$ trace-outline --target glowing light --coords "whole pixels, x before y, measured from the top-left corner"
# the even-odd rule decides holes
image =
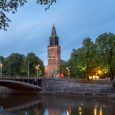
[[[2,68],[2,64],[0,64],[1,69]]]
[[[82,115],[82,108],[80,107],[78,107],[79,115]]]
[[[94,115],[97,115],[97,106],[95,106],[94,111]]]
[[[40,67],[39,63],[38,65],[36,65],[35,69],[36,67],[37,78],[38,76],[38,70],[40,70],[39,66]]]
[[[95,76],[95,79],[99,79],[99,76]]]
[[[92,78],[92,76],[89,76],[90,81]]]
[[[103,72],[100,70],[98,70],[98,73],[101,74]]]
[[[91,76],[89,76],[89,79],[92,80],[99,79],[99,76],[95,75]]]
[[[64,73],[62,73],[64,72],[60,73],[60,77],[64,78]]]
[[[36,69],[38,70],[40,66],[39,63],[37,66],[36,64]]]
[[[71,113],[71,108],[69,107],[67,111],[67,115],[70,115]]]
[[[67,115],[70,115],[68,109],[67,111]]]
[[[2,66],[3,66],[0,60],[0,77],[2,77]]]
[[[100,106],[99,115],[103,115],[102,106],[101,108]]]
[[[80,111],[83,109],[80,107],[77,109]]]

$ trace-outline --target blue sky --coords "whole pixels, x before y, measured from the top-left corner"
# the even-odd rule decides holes
[[[57,0],[57,3],[52,5],[48,11],[45,11],[45,7],[43,6],[37,5],[34,0],[28,0],[29,2],[24,6],[18,9],[18,13],[17,11],[16,14],[8,14],[8,16],[12,21],[13,22],[9,23],[10,26],[7,31],[0,30],[0,55],[6,57],[15,52],[16,53],[26,54],[29,52],[33,52],[37,54],[44,62],[45,66],[47,63],[47,47],[49,43],[49,37],[51,33],[52,25],[55,24],[58,36],[59,36],[61,48],[61,55],[62,59],[66,60],[70,58],[70,55],[73,49],[81,47],[83,39],[87,37],[91,37],[93,41],[94,41],[99,34],[106,32],[110,32],[115,33],[115,0]]]

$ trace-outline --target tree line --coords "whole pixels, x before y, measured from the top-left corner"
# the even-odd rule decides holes
[[[111,33],[101,33],[96,39],[94,43],[90,37],[85,38],[82,43],[82,45],[81,47],[77,49],[73,49],[70,59],[66,62],[64,60],[61,64],[59,70],[61,74],[62,72],[65,76],[69,76],[70,73],[71,75],[71,77],[78,78],[88,79],[89,77],[90,76],[97,75],[101,77],[101,78],[110,77],[112,80],[115,75],[115,34]],[[69,72],[68,70],[69,68]]]
[[[2,77],[3,76],[15,76],[13,77],[20,76],[28,76],[28,73],[30,77],[35,76],[36,76],[38,70],[38,76],[43,76],[44,72],[44,67],[43,62],[38,56],[37,57],[35,53],[31,52],[32,53],[28,53],[26,56],[22,54],[18,53],[13,53],[7,57],[6,58],[2,56],[0,56],[0,61],[1,61],[0,63],[2,64],[2,68],[1,67],[0,69],[2,69]],[[39,64],[39,68],[37,67]]]
[[[110,77],[112,80],[115,75],[115,34],[111,33],[103,33],[98,36],[95,41],[91,41],[93,40],[89,37],[85,38],[82,43],[82,45],[80,48],[72,50],[70,59],[67,61],[65,61],[61,60],[61,63],[58,70],[59,73],[64,75],[65,76],[76,78],[88,79],[89,77],[90,76],[97,75],[101,77],[102,78]],[[13,53],[7,57],[0,56],[0,62],[2,65],[2,70],[3,76],[27,76],[29,71],[29,75],[32,76],[36,76],[36,72],[38,71],[39,76],[43,76],[44,74],[44,66],[43,62],[35,53],[31,52],[32,53],[28,53],[26,56],[22,54],[18,53]],[[35,67],[39,65],[39,67]]]

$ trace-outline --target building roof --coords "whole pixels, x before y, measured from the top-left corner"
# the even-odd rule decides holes
[[[49,46],[58,46],[59,44],[58,35],[57,37],[56,29],[54,25],[54,23],[52,29],[52,30],[49,43]]]
[[[57,37],[56,29],[54,23],[53,25],[51,35],[51,37]]]

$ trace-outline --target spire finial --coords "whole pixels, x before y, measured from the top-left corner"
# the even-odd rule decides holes
[[[53,24],[53,27],[55,27],[55,24]]]

